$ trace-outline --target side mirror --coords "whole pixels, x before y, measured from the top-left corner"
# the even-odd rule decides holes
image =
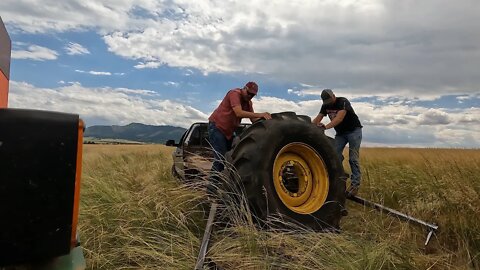
[[[167,140],[165,144],[167,146],[178,146],[175,144],[175,140]]]

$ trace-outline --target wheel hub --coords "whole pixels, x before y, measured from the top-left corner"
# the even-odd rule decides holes
[[[277,194],[286,207],[297,213],[306,214],[310,214],[319,210],[324,203],[328,194],[329,183],[327,170],[322,158],[315,150],[306,144],[302,143],[290,143],[282,148],[277,155],[274,163],[273,170],[274,184]]]
[[[308,185],[308,179],[305,179],[306,171],[299,162],[295,161],[288,161],[282,165],[281,171],[281,175],[280,177],[282,181],[281,186],[284,192],[288,194],[293,197],[298,197],[305,193],[306,189]]]

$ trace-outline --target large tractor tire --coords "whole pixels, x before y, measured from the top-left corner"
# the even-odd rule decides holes
[[[338,229],[340,220],[345,211],[345,176],[341,162],[335,151],[330,138],[326,136],[322,130],[312,124],[310,117],[298,115],[292,112],[272,114],[272,119],[255,123],[235,139],[231,150],[226,155],[226,161],[236,169],[230,171],[230,178],[237,177],[244,193],[250,209],[254,217],[260,224],[277,226],[281,219],[280,226],[295,223],[315,230]]]

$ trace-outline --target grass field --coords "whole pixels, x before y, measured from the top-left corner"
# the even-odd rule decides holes
[[[426,249],[424,245],[426,230],[347,201],[348,216],[342,219],[340,234],[319,233],[303,230],[292,232],[260,231],[247,223],[214,231],[208,256],[225,269],[480,269],[480,150],[440,149],[402,149],[369,148],[362,149],[361,162],[364,178],[359,195],[423,220],[436,223],[441,227]],[[80,232],[89,269],[193,269],[203,234],[208,208],[203,191],[191,189],[180,184],[170,174],[172,148],[159,145],[120,146],[85,145],[81,198],[80,221]]]

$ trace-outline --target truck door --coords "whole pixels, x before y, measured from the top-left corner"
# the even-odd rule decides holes
[[[190,130],[190,129],[186,131],[185,131],[180,140],[173,154],[173,159],[174,165],[172,169],[175,170],[174,175],[176,174],[177,175],[181,177],[179,178],[183,178],[185,177],[184,172],[184,164],[183,155],[184,151],[182,146],[184,143],[186,137]]]

